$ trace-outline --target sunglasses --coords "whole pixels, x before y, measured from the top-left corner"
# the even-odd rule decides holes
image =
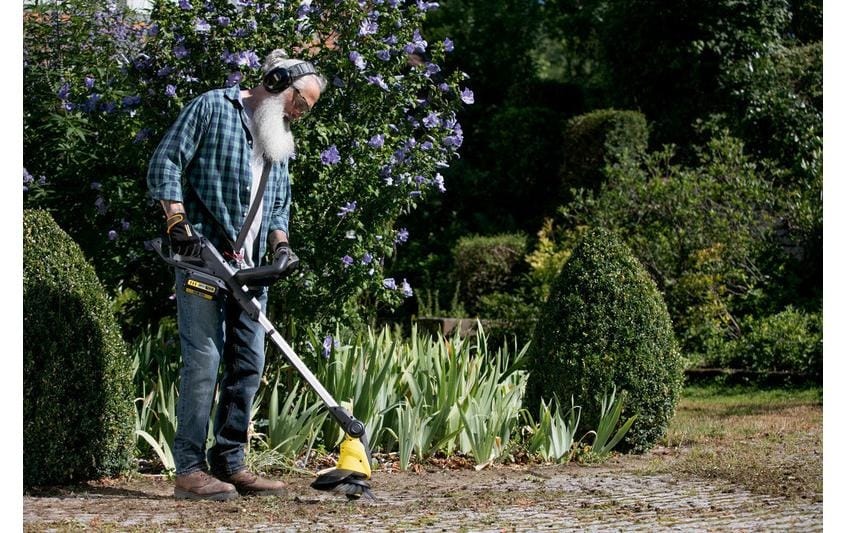
[[[293,101],[293,105],[296,111],[301,115],[308,113],[311,109],[307,101],[296,87],[293,88],[295,95]]]

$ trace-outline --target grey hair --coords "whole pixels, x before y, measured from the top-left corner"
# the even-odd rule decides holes
[[[289,58],[284,49],[275,49],[269,53],[265,59],[262,69],[263,74],[266,74],[272,70],[279,67],[288,68],[305,61],[298,59]],[[328,85],[326,78],[319,74],[313,76],[319,87],[320,95],[324,92]],[[304,89],[307,82],[305,76],[295,79],[292,86],[300,90]]]

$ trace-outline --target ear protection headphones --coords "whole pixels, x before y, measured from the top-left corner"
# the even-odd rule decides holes
[[[271,93],[276,94],[280,93],[290,87],[295,80],[306,75],[312,74],[317,75],[316,68],[309,62],[302,61],[287,68],[283,67],[276,67],[264,75],[263,84],[266,90]]]

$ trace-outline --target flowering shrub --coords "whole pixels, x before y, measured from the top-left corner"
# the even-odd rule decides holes
[[[397,218],[446,188],[439,170],[448,166],[464,139],[455,112],[474,98],[459,72],[445,72],[440,65],[453,45],[452,41],[427,42],[418,27],[437,2],[385,0],[300,1],[202,0],[156,1],[148,20],[122,13],[111,1],[96,10],[91,1],[72,0],[58,7],[34,8],[25,15],[25,170],[26,203],[48,207],[93,259],[106,284],[144,290],[146,299],[160,301],[148,286],[154,278],[169,287],[168,273],[143,252],[142,241],[161,228],[159,209],[146,196],[146,166],[153,149],[182,106],[206,90],[237,83],[244,89],[260,84],[260,61],[273,48],[284,48],[294,57],[307,57],[331,83],[313,112],[294,126],[298,152],[291,166],[293,197],[290,239],[305,268],[281,287],[286,313],[308,321],[324,323],[360,317],[365,302],[394,306],[414,292],[409,285],[384,276],[385,269],[397,246],[409,238],[405,229],[393,227]],[[44,175],[47,182],[38,186],[36,176]]]

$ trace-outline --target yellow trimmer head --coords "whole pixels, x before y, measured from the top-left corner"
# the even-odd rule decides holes
[[[319,472],[317,478],[311,485],[314,489],[338,492],[345,495],[350,499],[357,499],[363,496],[370,499],[375,499],[366,480],[370,479],[371,471],[369,455],[365,446],[360,439],[346,435],[340,446],[340,452],[337,466]]]

